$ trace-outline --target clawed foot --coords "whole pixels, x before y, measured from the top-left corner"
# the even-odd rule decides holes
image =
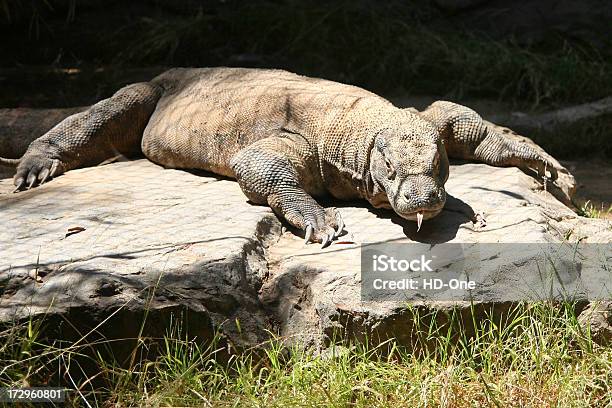
[[[330,245],[332,241],[340,235],[344,227],[344,222],[339,211],[334,208],[328,208],[316,214],[308,216],[304,218],[305,230],[305,243],[311,242],[320,242],[324,248]]]
[[[51,178],[60,175],[65,171],[64,166],[60,160],[38,155],[27,156],[26,154],[19,164],[14,178],[15,192],[26,190],[38,185],[41,185],[46,182]]]
[[[538,176],[544,180],[555,181],[558,176],[557,170],[551,162],[542,154],[527,144],[518,142],[507,138],[500,134],[494,131],[489,131],[488,135],[479,145],[474,154],[474,158],[488,164],[496,166],[514,166],[526,171],[533,171],[537,172]]]
[[[539,158],[533,159],[523,159],[521,163],[517,164],[519,168],[535,170],[541,179],[554,182],[558,178],[558,174],[557,170],[552,163],[551,163],[534,150],[533,154]]]

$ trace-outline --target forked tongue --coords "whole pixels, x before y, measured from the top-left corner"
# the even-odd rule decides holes
[[[416,216],[417,218],[417,233],[420,229],[422,224],[423,218],[423,213],[421,212],[417,212]]]

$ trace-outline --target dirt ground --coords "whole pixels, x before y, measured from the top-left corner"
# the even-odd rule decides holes
[[[577,183],[577,190],[575,198],[576,205],[580,208],[588,201],[593,207],[601,212],[601,218],[612,219],[612,163],[601,159],[583,159],[585,160],[567,161],[560,161],[575,176]]]

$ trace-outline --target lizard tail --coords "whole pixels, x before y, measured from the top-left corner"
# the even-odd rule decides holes
[[[17,167],[21,160],[22,159],[8,159],[0,157],[0,165],[11,167]]]

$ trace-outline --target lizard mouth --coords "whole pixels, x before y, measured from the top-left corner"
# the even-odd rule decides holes
[[[442,207],[438,209],[423,209],[407,213],[400,214],[401,217],[408,220],[417,222],[417,233],[420,229],[423,221],[430,219],[434,217],[442,211]]]

